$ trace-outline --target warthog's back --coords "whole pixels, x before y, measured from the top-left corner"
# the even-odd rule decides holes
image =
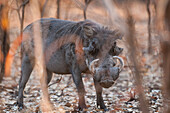
[[[43,47],[47,47],[47,46],[58,38],[64,35],[68,34],[70,33],[66,30],[70,28],[70,26],[73,26],[77,23],[75,22],[62,20],[51,18],[44,18],[46,19],[41,19],[28,25],[24,30],[23,33],[26,38],[26,40],[22,43],[27,46],[24,46],[24,48],[30,47],[32,45],[31,49],[33,49],[34,42],[33,38],[34,38],[35,33],[40,33],[41,36],[43,41]],[[35,26],[35,28],[40,28],[38,29],[34,29],[34,24]],[[39,27],[36,26],[40,25],[39,26]]]
[[[69,73],[70,71],[71,70],[67,68],[68,66],[67,62],[65,61],[67,60],[65,56],[66,54],[66,49],[68,49],[70,48],[66,45],[69,45],[71,42],[68,41],[71,36],[72,35],[76,35],[74,34],[80,35],[79,32],[81,28],[78,22],[68,21],[51,18],[47,18],[45,19],[41,19],[33,23],[32,23],[25,28],[23,34],[23,39],[27,39],[22,42],[23,52],[23,54],[27,54],[32,62],[34,62],[35,57],[34,52],[34,38],[36,38],[38,37],[35,37],[35,33],[39,33],[42,38],[42,45],[46,63],[47,68],[51,71],[57,73]],[[65,39],[61,41],[62,44],[64,40],[66,43],[61,46],[59,41],[62,39],[64,38]],[[57,42],[59,43],[54,43]]]

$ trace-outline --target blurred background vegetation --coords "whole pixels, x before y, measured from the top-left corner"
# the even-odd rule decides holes
[[[2,99],[0,105],[0,111],[5,112],[6,107],[9,100],[4,97],[5,95],[1,92],[5,91],[9,93],[7,89],[17,87],[21,69],[20,67],[21,63],[21,54],[19,45],[21,41],[16,39],[22,34],[22,30],[29,24],[34,21],[40,18],[56,18],[66,20],[76,21],[80,21],[86,19],[93,20],[105,26],[107,26],[111,29],[119,29],[124,35],[123,40],[119,41],[119,45],[124,48],[124,52],[121,56],[125,61],[125,67],[123,75],[129,77],[126,83],[134,83],[128,91],[129,95],[128,96],[129,100],[137,99],[140,104],[137,112],[142,111],[145,113],[150,111],[155,112],[170,112],[170,103],[169,99],[170,91],[170,26],[170,1],[168,0],[98,0],[0,0],[0,83],[0,99]],[[155,98],[157,96],[149,96],[149,100],[148,98],[149,92],[146,93],[146,89],[152,93],[151,89],[158,89],[161,93],[161,104],[154,109],[151,105],[157,105],[152,103],[151,99]],[[12,64],[6,61],[6,57],[10,49],[14,52],[10,58],[15,60]],[[113,112],[124,112],[123,106],[119,107],[111,107]],[[10,68],[6,71],[11,71],[11,73],[8,73],[8,77],[5,77],[5,68]],[[10,104],[9,111],[11,111],[11,106],[14,104]],[[11,84],[12,86],[7,87],[7,84]],[[121,79],[117,82],[122,82]],[[16,95],[13,101],[18,96]],[[12,49],[10,47],[13,43]],[[69,111],[66,107],[64,109]]]

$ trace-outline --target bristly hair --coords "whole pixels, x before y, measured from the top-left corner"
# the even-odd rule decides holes
[[[111,30],[110,28],[103,26],[99,28],[99,30],[103,35],[107,37],[108,36],[118,39],[122,39],[123,35],[124,34],[121,34],[119,30],[115,29]]]
[[[80,37],[81,39],[85,38],[84,35],[84,28],[83,30],[84,25],[88,25],[92,27],[96,33],[98,33],[102,34],[102,36],[106,37],[110,36],[111,38],[111,36],[117,38],[117,39],[121,39],[123,35],[120,34],[118,30],[114,29],[116,30],[111,30],[107,27],[105,27],[97,23],[90,20],[86,20],[84,21],[76,22],[72,22],[65,25],[58,29],[54,29],[55,31],[55,37],[57,38],[62,37],[66,35],[76,35]]]
[[[76,23],[69,23],[65,25],[57,30],[56,31],[56,37],[62,37],[66,35],[72,35],[77,34],[75,35],[81,36],[81,27],[77,24],[79,23],[74,22]]]

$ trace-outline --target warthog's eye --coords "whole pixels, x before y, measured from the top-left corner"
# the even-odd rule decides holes
[[[123,50],[123,48],[119,48],[120,52],[124,51]]]
[[[96,45],[95,42],[92,42],[92,45],[95,46]]]

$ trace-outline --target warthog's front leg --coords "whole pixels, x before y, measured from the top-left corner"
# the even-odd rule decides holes
[[[98,82],[94,79],[93,79],[96,91],[97,99],[97,108],[99,105],[101,109],[104,109],[104,111],[108,111],[108,110],[105,105],[103,100],[102,93],[102,88],[99,83],[100,82]]]
[[[86,108],[85,100],[84,95],[85,95],[85,91],[82,79],[81,73],[78,62],[77,61],[77,57],[75,51],[75,44],[71,44],[67,47],[66,54],[66,61],[71,69],[71,71],[74,83],[75,83],[78,93],[79,99],[79,106],[78,106],[80,110],[83,110],[83,108]]]
[[[84,99],[85,92],[84,85],[82,79],[81,73],[78,66],[76,65],[75,64],[72,68],[72,74],[73,80],[76,86],[78,92],[79,100],[79,104],[78,108],[81,110],[84,110],[82,109],[87,108],[85,102],[85,97]]]

